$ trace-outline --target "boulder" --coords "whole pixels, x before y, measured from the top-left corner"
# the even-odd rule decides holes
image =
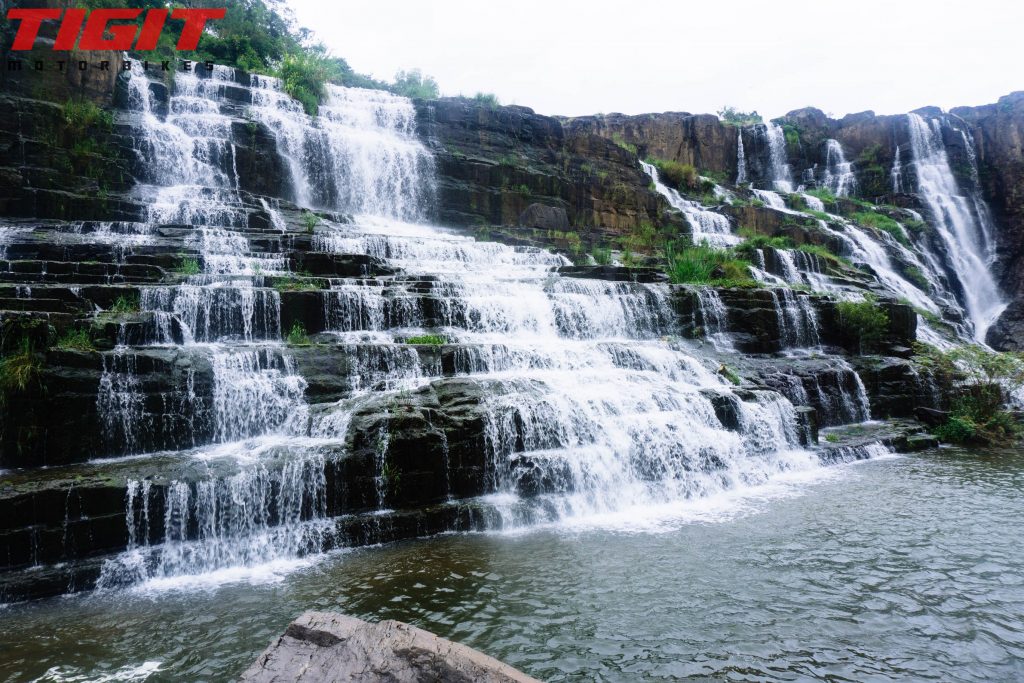
[[[402,622],[391,620],[371,623],[337,613],[308,611],[290,624],[283,635],[276,640],[238,680],[247,683],[266,683],[287,681],[318,682],[355,681],[367,683],[437,681],[453,683],[529,683],[537,680],[497,660],[472,649]]]
[[[569,229],[569,221],[565,208],[536,203],[532,203],[519,215],[518,224],[522,227],[535,228],[550,231],[565,231]]]

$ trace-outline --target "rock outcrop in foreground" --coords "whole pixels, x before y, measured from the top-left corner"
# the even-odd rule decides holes
[[[239,679],[247,683],[340,681],[391,682],[443,681],[453,683],[530,683],[536,680],[488,656],[405,623],[388,619],[374,624],[337,613],[307,611],[290,624],[283,635],[265,651]]]

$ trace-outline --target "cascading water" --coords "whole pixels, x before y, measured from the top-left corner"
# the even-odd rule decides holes
[[[296,558],[331,544],[327,473],[345,448],[353,414],[386,391],[397,397],[451,374],[480,386],[491,505],[508,526],[671,503],[765,481],[784,470],[818,467],[819,455],[803,448],[794,406],[774,391],[734,391],[732,383],[697,355],[698,342],[679,342],[667,285],[565,278],[553,271],[569,261],[546,250],[482,242],[422,223],[433,195],[432,158],[415,134],[413,105],[404,98],[374,91],[331,87],[318,117],[308,117],[273,78],[255,76],[243,86],[231,70],[217,70],[208,78],[179,75],[165,120],[154,114],[144,74],[129,78],[142,134],[139,152],[158,169],[136,191],[152,200],[148,226],[187,224],[198,267],[175,285],[142,287],[141,309],[156,316],[161,332],[152,343],[178,344],[207,359],[212,390],[208,411],[210,444],[171,455],[187,475],[130,481],[125,515],[133,548],[106,567],[100,585],[111,586]],[[266,285],[267,276],[289,276],[289,259],[253,248],[289,231],[279,203],[243,192],[232,134],[242,116],[268,126],[298,206],[355,214],[351,223],[322,222],[310,238],[313,250],[379,258],[398,274],[326,279],[330,287],[318,290],[326,332],[346,353],[348,395],[335,403],[307,406],[305,383],[282,339],[281,295]],[[735,244],[729,221],[659,183],[655,168],[643,164],[659,190],[692,224],[695,241]],[[786,290],[774,295],[786,346],[817,346],[817,323],[808,296]],[[101,404],[115,433],[139,410],[130,363],[111,360]],[[725,306],[714,288],[700,288],[701,325],[719,353],[732,353]],[[389,501],[387,409],[376,440],[375,501],[382,508]],[[444,361],[423,357],[404,340],[428,331],[442,335],[452,346]],[[253,104],[244,110],[224,102],[227,88],[248,88]]]
[[[890,171],[890,180],[892,192],[895,194],[903,193],[904,189],[903,184],[902,170],[901,149],[900,145],[897,145],[895,150],[893,164]]]
[[[786,148],[786,139],[782,127],[774,123],[770,122],[765,125],[765,132],[769,153],[769,167],[771,175],[772,189],[780,192],[791,193],[794,189],[791,169],[788,163]]]
[[[705,242],[718,246],[734,244],[740,240],[732,234],[730,222],[727,217],[719,213],[705,209],[700,203],[684,199],[676,190],[665,185],[660,180],[656,167],[641,160],[641,166],[655,184],[656,190],[667,199],[670,205],[684,214],[693,231],[693,243],[698,244]]]
[[[742,129],[738,128],[737,131],[737,170],[736,185],[746,184],[747,180],[747,171],[746,158],[743,140]]]
[[[932,221],[946,247],[943,254],[959,283],[959,293],[972,325],[974,337],[979,341],[984,342],[988,329],[1007,306],[989,270],[992,245],[990,238],[989,216],[974,187],[968,195],[962,192],[952,172],[942,137],[942,122],[938,119],[925,120],[920,114],[911,113],[907,115],[913,156],[913,166],[918,190],[930,210]],[[973,147],[967,139],[967,148],[973,152]]]
[[[847,196],[855,192],[856,178],[852,168],[852,164],[846,160],[841,144],[836,139],[827,139],[826,144],[826,160],[822,178],[822,184],[837,196]]]

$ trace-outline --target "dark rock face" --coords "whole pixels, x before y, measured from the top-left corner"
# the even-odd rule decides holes
[[[652,157],[691,165],[701,170],[735,176],[737,153],[737,130],[722,123],[716,115],[667,112],[662,114],[646,114],[634,116],[615,114],[579,117],[566,120],[565,125],[568,131],[589,133],[635,145],[641,158]]]
[[[461,98],[444,98],[434,101],[416,101],[418,130],[435,154],[438,178],[438,217],[443,224],[463,226],[517,226],[551,232],[573,228],[583,233],[612,234],[627,233],[645,223],[683,226],[681,220],[664,215],[667,208],[664,199],[648,188],[648,179],[639,166],[635,155],[609,141],[584,131],[567,128],[558,119],[538,115],[528,108],[515,106],[494,107]]]
[[[566,210],[562,207],[547,206],[535,203],[528,206],[519,217],[518,223],[521,227],[542,229],[548,231],[563,231],[568,230],[570,226]]]
[[[367,683],[442,681],[456,683],[538,683],[536,680],[490,657],[402,622],[387,620],[373,624],[340,614],[310,611],[303,614],[289,625],[284,634],[264,652],[238,680],[253,683],[269,683],[273,681],[302,681],[306,682],[359,681]]]

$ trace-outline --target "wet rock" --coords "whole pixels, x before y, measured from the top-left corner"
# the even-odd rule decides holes
[[[795,411],[798,428],[798,432],[800,440],[800,444],[805,447],[810,447],[818,443],[819,437],[819,431],[817,415],[817,410],[809,406],[796,406]]]
[[[725,428],[734,431],[739,431],[741,426],[741,414],[738,397],[735,393],[716,389],[702,389],[698,392],[705,398],[710,401],[717,417]]]
[[[946,423],[951,414],[947,411],[923,407],[917,407],[914,411],[914,416],[923,423],[931,427],[936,427]]]
[[[639,167],[636,155],[608,140],[583,130],[569,129],[559,119],[539,115],[525,107],[491,105],[464,98],[444,98],[428,101],[417,100],[417,131],[435,154],[438,179],[438,217],[442,224],[460,226],[512,226],[544,233],[574,230],[573,226],[587,226],[594,236],[624,235],[646,223],[686,228],[681,216],[668,214],[666,200],[649,188],[649,180]],[[502,231],[494,231],[492,237],[501,239]]]
[[[369,623],[343,614],[308,611],[291,623],[282,636],[275,641],[239,679],[246,683],[270,683],[274,681],[302,681],[306,682],[357,681],[371,683],[444,681],[454,683],[538,683],[536,680],[486,655],[407,624],[391,620]]]
[[[306,273],[313,276],[332,277],[367,277],[393,274],[397,271],[379,258],[364,254],[340,254],[311,251],[300,251],[291,253],[290,258],[291,267],[293,272]]]
[[[567,231],[570,226],[566,210],[562,207],[551,206],[535,203],[530,205],[519,215],[518,224],[523,227],[534,228],[550,231]]]
[[[668,278],[663,271],[655,268],[599,265],[595,266],[561,266],[556,270],[560,275],[579,278],[626,282],[652,283],[657,282],[666,282]]]

